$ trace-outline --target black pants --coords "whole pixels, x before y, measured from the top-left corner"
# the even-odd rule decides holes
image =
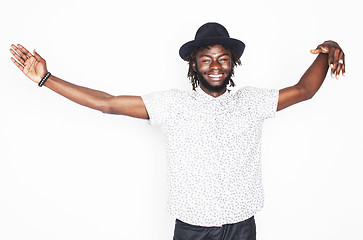
[[[192,225],[183,222],[177,219],[175,225],[174,236],[173,240],[256,240],[256,227],[254,217],[252,217],[244,221],[233,224],[228,224],[221,227],[204,227]]]

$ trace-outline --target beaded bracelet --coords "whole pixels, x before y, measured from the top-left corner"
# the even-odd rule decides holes
[[[38,84],[39,87],[42,87],[50,76],[51,76],[51,73],[49,72],[47,73],[46,74],[41,80]]]

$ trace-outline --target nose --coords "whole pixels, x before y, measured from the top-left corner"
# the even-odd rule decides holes
[[[217,69],[221,68],[221,66],[219,62],[217,61],[213,61],[210,67],[213,69]]]

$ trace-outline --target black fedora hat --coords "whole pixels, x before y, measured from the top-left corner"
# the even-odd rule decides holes
[[[186,43],[179,49],[179,54],[182,59],[187,60],[187,58],[191,52],[200,47],[205,46],[218,44],[223,45],[229,48],[236,54],[238,58],[241,57],[245,47],[245,45],[242,41],[235,39],[229,37],[229,33],[225,27],[218,23],[213,22],[209,22],[201,26],[196,33],[195,40]]]

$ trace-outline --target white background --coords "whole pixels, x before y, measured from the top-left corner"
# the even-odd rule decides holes
[[[79,106],[28,80],[11,62],[9,48],[12,43],[20,43],[31,50],[36,49],[47,61],[48,69],[51,73],[68,81],[117,95],[125,94],[140,95],[159,90],[172,88],[187,89],[192,88],[186,77],[187,64],[178,57],[179,46],[193,38],[198,27],[209,21],[217,21],[227,27],[231,36],[246,42],[246,49],[242,59],[243,65],[237,68],[235,80],[238,88],[247,85],[279,89],[295,84],[315,58],[309,51],[325,40],[332,39],[338,42],[346,53],[346,76],[337,80],[328,77],[321,89],[312,100],[297,105],[278,113],[275,118],[267,121],[264,128],[263,167],[266,200],[265,207],[256,217],[258,239],[280,240],[335,239],[362,239],[362,162],[363,134],[361,62],[363,37],[361,33],[362,15],[360,1],[311,1],[188,1],[146,0],[136,1],[5,1],[0,2],[1,37],[0,42],[1,103],[0,134],[0,240],[45,239],[87,240],[100,239],[172,239],[175,220],[166,213],[166,161],[160,132],[145,121],[121,116],[108,115]]]

